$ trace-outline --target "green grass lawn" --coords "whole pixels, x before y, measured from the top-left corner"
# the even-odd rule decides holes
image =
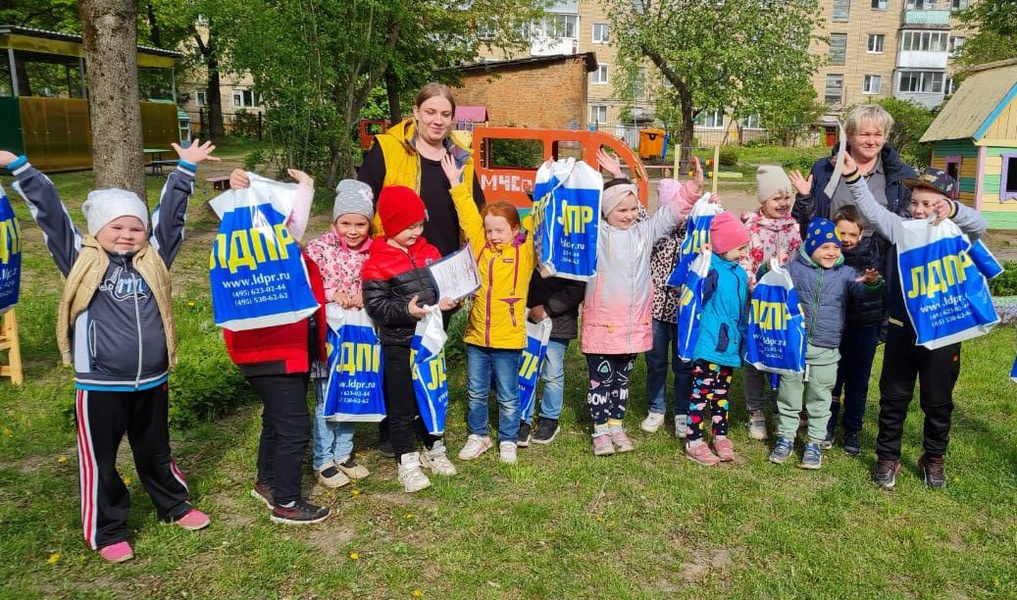
[[[912,598],[1017,598],[1017,388],[1007,377],[1017,344],[1013,327],[965,344],[945,490],[924,490],[914,464],[921,452],[921,419],[916,405],[905,430],[904,466],[896,491],[884,492],[871,486],[876,410],[871,405],[863,434],[864,455],[853,459],[834,447],[817,472],[766,463],[767,445],[746,439],[739,386],[734,391],[733,433],[737,462],[708,470],[683,458],[671,433],[643,434],[637,426],[646,413],[642,360],[637,368],[627,423],[637,447],[633,453],[595,459],[590,452],[583,362],[575,346],[569,351],[564,431],[552,445],[521,450],[518,466],[501,466],[494,451],[471,463],[456,462],[461,474],[414,495],[404,494],[395,479],[395,464],[372,449],[376,434],[372,424],[358,427],[358,456],[374,473],[352,489],[309,489],[314,499],[333,507],[335,517],[319,525],[297,529],[271,524],[265,506],[249,497],[260,424],[258,404],[226,356],[208,299],[207,256],[214,223],[203,203],[213,196],[201,173],[190,213],[187,244],[173,269],[182,362],[172,378],[172,400],[216,418],[204,422],[175,415],[174,451],[198,507],[212,515],[213,526],[196,534],[159,522],[133,470],[125,443],[120,459],[134,502],[129,531],[138,559],[122,565],[107,565],[83,544],[79,517],[71,371],[59,364],[53,324],[61,281],[20,198],[13,201],[23,224],[25,269],[19,315],[27,381],[20,389],[0,381],[0,597],[7,598],[666,598]],[[453,453],[465,442],[463,363],[452,359],[448,442]],[[91,179],[89,173],[54,175],[75,217]],[[320,216],[310,225],[311,236],[327,226]],[[227,172],[230,162],[203,171]]]

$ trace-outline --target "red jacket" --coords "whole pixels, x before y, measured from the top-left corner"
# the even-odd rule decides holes
[[[413,296],[417,296],[417,305],[435,305],[438,301],[436,284],[426,266],[442,258],[438,250],[421,237],[407,251],[391,246],[382,236],[372,243],[369,257],[365,263],[361,275],[365,309],[378,328],[382,344],[409,345],[418,321],[408,313],[408,305]]]
[[[294,323],[241,331],[223,330],[225,343],[231,360],[239,366],[262,365],[267,368],[258,370],[260,374],[278,374],[305,373],[310,371],[309,318]],[[317,357],[323,361],[326,357],[325,338],[327,325],[324,307],[326,301],[322,277],[316,264],[306,254],[302,253],[312,290],[320,306],[313,316],[317,326]],[[264,363],[279,363],[279,369],[274,369]]]

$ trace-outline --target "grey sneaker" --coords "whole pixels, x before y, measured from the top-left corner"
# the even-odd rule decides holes
[[[756,440],[765,440],[767,436],[767,431],[765,415],[762,411],[752,411],[749,416],[748,431],[748,438]]]
[[[934,489],[938,489],[943,488],[946,484],[943,456],[931,456],[927,454],[923,454],[918,463],[919,470],[922,472],[925,485],[929,488]]]
[[[820,444],[813,442],[808,442],[805,447],[801,463],[800,464],[800,468],[804,469],[815,470],[820,469],[822,465],[822,453],[820,448]]]
[[[435,474],[447,476],[453,476],[457,474],[457,469],[450,461],[447,456],[446,449],[442,440],[436,440],[431,449],[420,454],[420,463],[423,468],[429,469]]]
[[[430,481],[427,477],[421,470],[421,466],[419,452],[413,452],[401,455],[398,471],[398,480],[404,487],[404,491],[411,493],[425,489],[431,485]]]
[[[769,461],[776,464],[783,464],[789,457],[793,448],[793,441],[787,438],[779,437],[774,448],[768,458]]]
[[[873,482],[879,487],[885,489],[893,489],[895,486],[895,476],[900,472],[901,466],[899,460],[892,460],[878,459],[873,476]]]
[[[678,439],[686,439],[688,434],[687,419],[688,418],[686,414],[677,414],[675,417],[675,434]]]

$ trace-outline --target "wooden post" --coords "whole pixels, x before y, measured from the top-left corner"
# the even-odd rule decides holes
[[[720,146],[718,145],[714,147],[713,167],[712,184],[712,194],[717,194],[718,187],[719,171],[719,162]]]
[[[15,310],[13,308],[3,315],[3,323],[0,332],[0,350],[8,350],[8,364],[0,367],[0,377],[9,377],[13,385],[21,385],[23,381],[23,374],[18,330]]]

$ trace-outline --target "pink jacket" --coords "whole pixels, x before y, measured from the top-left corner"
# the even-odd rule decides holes
[[[367,259],[372,241],[369,237],[358,249],[350,249],[343,240],[330,229],[307,245],[306,252],[319,268],[323,279],[326,298],[330,301],[337,290],[347,296],[354,296],[361,293],[361,272],[364,263]]]
[[[749,289],[755,287],[758,270],[774,256],[782,266],[787,264],[797,253],[801,245],[800,230],[798,222],[789,214],[779,220],[765,217],[758,211],[743,213],[742,220],[749,231],[751,237],[749,251],[740,262],[749,276]]]

